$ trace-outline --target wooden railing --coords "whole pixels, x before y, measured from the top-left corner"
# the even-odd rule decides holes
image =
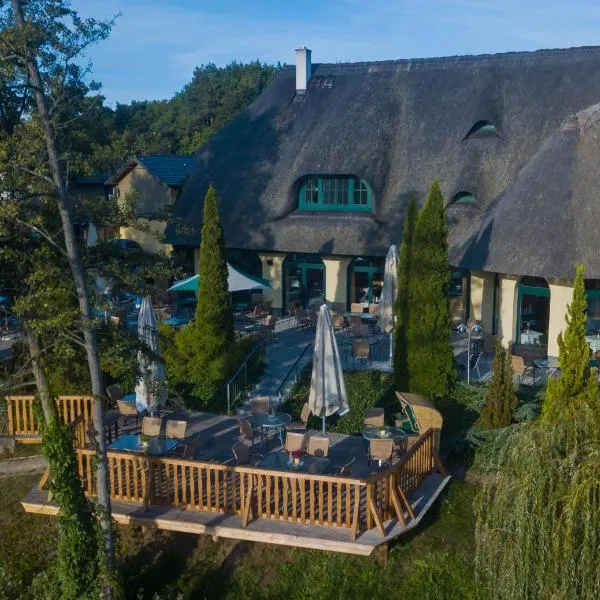
[[[441,469],[434,447],[434,430],[428,430],[393,469],[367,479],[278,471],[242,466],[232,466],[170,458],[157,458],[121,452],[108,452],[109,479],[112,499],[157,506],[169,506],[196,511],[236,514],[240,516],[243,527],[252,519],[262,518],[349,529],[353,538],[360,532],[376,527],[384,536],[383,521],[396,518],[404,525],[407,517],[414,518],[407,496],[419,486],[436,465]],[[78,469],[86,494],[91,496],[95,495],[95,478],[92,472],[93,449],[77,449]]]
[[[36,418],[34,408],[34,396],[9,396],[5,397],[7,412],[7,427],[9,436],[26,438],[30,437],[34,439],[39,438],[39,425]],[[57,406],[60,418],[66,424],[72,423],[77,417],[82,417],[84,429],[88,429],[93,420],[94,408],[93,398],[89,396],[58,396],[57,401]]]

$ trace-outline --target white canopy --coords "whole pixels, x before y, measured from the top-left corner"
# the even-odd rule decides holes
[[[314,346],[311,384],[308,403],[313,414],[322,417],[323,427],[323,433],[325,433],[325,418],[336,413],[343,415],[349,411],[347,396],[339,352],[332,324],[331,312],[324,303],[320,308],[317,322]]]
[[[245,274],[236,269],[228,263],[228,284],[229,292],[234,292],[251,290],[270,289],[272,285],[266,280]],[[178,291],[197,291],[199,283],[199,274],[174,283],[168,290],[169,292]]]
[[[164,366],[160,360],[151,360],[143,352],[138,352],[137,359],[141,375],[135,387],[136,401],[136,407],[139,412],[146,410],[153,412],[166,403],[167,396]],[[149,351],[156,356],[160,356],[160,347],[155,314],[149,297],[145,297],[142,302],[138,317],[138,337],[147,346]]]
[[[389,348],[389,362],[391,368],[393,361],[393,340],[394,318],[394,305],[396,301],[398,290],[397,270],[398,262],[398,254],[396,245],[390,246],[386,259],[384,270],[384,281],[379,306],[379,319],[382,330],[390,335]]]

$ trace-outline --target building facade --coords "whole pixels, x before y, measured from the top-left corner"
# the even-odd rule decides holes
[[[291,300],[323,299],[342,311],[355,301],[377,302],[381,287],[384,258],[391,243],[399,244],[408,203],[412,195],[422,204],[433,181],[438,179],[447,202],[452,279],[449,294],[455,320],[478,319],[486,332],[498,334],[504,343],[531,355],[557,355],[557,334],[562,330],[576,263],[585,263],[590,299],[590,347],[600,349],[600,305],[595,301],[600,273],[600,251],[595,239],[600,223],[596,197],[600,191],[598,134],[600,129],[600,47],[533,52],[344,64],[313,64],[308,48],[297,49],[297,66],[284,67],[271,85],[252,105],[199,150],[194,168],[174,208],[175,223],[166,227],[166,241],[179,252],[193,253],[199,244],[203,199],[210,182],[216,186],[228,249],[261,266],[261,276],[273,282],[268,298],[284,312]]]

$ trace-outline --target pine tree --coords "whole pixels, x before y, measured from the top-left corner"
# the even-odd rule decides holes
[[[496,344],[491,381],[487,391],[485,404],[481,412],[479,424],[483,430],[506,427],[512,423],[512,416],[517,400],[514,388],[512,366],[507,352],[498,340]]]
[[[409,390],[408,369],[408,342],[409,304],[410,267],[412,259],[414,233],[418,214],[418,208],[416,199],[413,195],[409,201],[407,213],[404,223],[397,273],[398,285],[398,294],[394,309],[395,320],[394,349],[394,375],[396,390]]]
[[[565,406],[574,413],[581,408],[583,404],[591,404],[595,402],[598,390],[595,378],[591,376],[591,371],[589,365],[589,344],[586,339],[587,315],[587,302],[585,293],[584,274],[584,265],[577,265],[572,301],[567,310],[565,332],[558,335],[560,377],[549,379],[543,409],[544,416],[552,421]]]
[[[197,361],[197,365],[205,364],[206,374],[217,382],[226,376],[234,340],[233,319],[228,286],[228,270],[225,251],[223,230],[220,221],[216,191],[211,184],[205,198],[199,262],[199,288],[194,329],[199,343]]]
[[[408,370],[410,391],[432,398],[440,398],[447,394],[449,387],[456,377],[454,358],[450,337],[451,319],[447,294],[450,274],[448,259],[447,226],[444,202],[438,181],[433,184],[424,207],[418,217],[415,229],[410,273],[409,304],[410,319],[408,325]]]

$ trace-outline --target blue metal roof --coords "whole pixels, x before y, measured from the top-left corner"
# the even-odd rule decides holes
[[[195,164],[195,155],[150,155],[141,157],[135,159],[141,164],[156,178],[166,185],[171,186],[181,186]]]

